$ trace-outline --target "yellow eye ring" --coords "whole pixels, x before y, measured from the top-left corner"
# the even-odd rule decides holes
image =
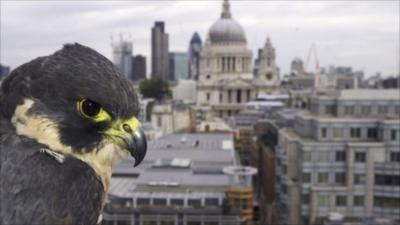
[[[111,120],[111,116],[103,109],[99,103],[87,99],[83,99],[77,102],[77,109],[80,114],[87,118],[94,120],[95,122],[99,122],[109,120]]]

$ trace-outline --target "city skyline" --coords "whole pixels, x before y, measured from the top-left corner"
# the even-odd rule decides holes
[[[166,22],[166,31],[170,36],[170,51],[187,51],[192,34],[197,30],[204,41],[209,28],[219,17],[222,1],[207,1],[195,2],[179,1],[91,2],[15,2],[1,1],[1,45],[0,60],[2,64],[15,67],[36,57],[50,54],[64,43],[77,42],[90,46],[111,59],[112,51],[110,43],[110,36],[120,33],[131,34],[133,43],[133,54],[142,54],[151,59],[151,27],[155,21],[161,20]],[[268,35],[277,52],[277,64],[281,69],[281,76],[289,72],[291,60],[297,56],[306,61],[311,44],[316,43],[320,65],[326,67],[331,64],[336,65],[351,66],[355,70],[364,70],[367,77],[379,72],[385,75],[399,74],[399,12],[398,12],[400,2],[256,2],[232,1],[231,8],[234,18],[244,27],[249,47],[253,52],[253,61],[256,56],[256,50],[262,47]],[[308,69],[312,71],[314,62],[310,61]]]

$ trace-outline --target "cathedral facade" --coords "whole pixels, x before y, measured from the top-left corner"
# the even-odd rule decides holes
[[[199,78],[197,82],[197,107],[211,117],[218,117],[222,118],[231,116],[237,113],[244,108],[245,103],[256,98],[257,94],[262,93],[270,93],[276,91],[280,83],[279,74],[279,70],[275,63],[275,51],[268,37],[264,47],[261,51],[257,73],[253,73],[252,58],[252,52],[247,46],[247,42],[245,33],[241,25],[233,19],[230,9],[229,1],[225,0],[223,3],[223,9],[220,18],[213,24],[209,30],[208,35],[200,55],[200,65]]]

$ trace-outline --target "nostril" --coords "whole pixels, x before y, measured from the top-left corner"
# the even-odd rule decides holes
[[[123,126],[122,126],[124,131],[126,131],[128,133],[132,133],[133,132],[131,128],[128,124],[123,124]]]

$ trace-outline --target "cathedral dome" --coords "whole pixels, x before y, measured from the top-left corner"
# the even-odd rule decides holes
[[[246,43],[246,40],[245,33],[241,25],[233,19],[229,10],[229,5],[228,1],[225,0],[223,4],[223,11],[221,15],[221,18],[214,23],[211,27],[209,31],[209,40],[213,43],[236,42],[242,42]]]

